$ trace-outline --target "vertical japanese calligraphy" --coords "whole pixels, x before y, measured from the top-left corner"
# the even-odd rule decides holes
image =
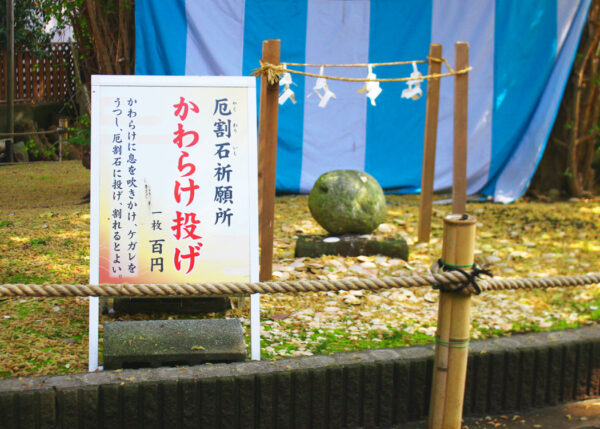
[[[199,107],[193,102],[187,100],[181,95],[178,102],[173,105],[174,111],[174,116],[178,118],[177,129],[174,133],[173,142],[179,150],[177,168],[180,176],[175,179],[174,190],[174,197],[177,207],[171,228],[173,236],[178,242],[174,250],[173,264],[177,271],[184,271],[186,275],[194,270],[196,258],[200,255],[200,251],[202,247],[202,237],[195,232],[201,222],[194,211],[194,207],[189,207],[194,201],[196,193],[200,188],[194,175],[196,168],[195,163],[186,161],[190,155],[188,151],[195,151],[199,140],[199,135],[197,131],[187,126],[193,121],[186,122],[189,114],[199,114]]]
[[[114,278],[135,277],[138,273],[138,261],[137,248],[138,244],[136,215],[138,186],[136,176],[136,166],[137,162],[136,151],[136,112],[137,99],[116,97],[112,101],[112,112],[113,117],[111,151],[112,156],[111,169],[112,182],[111,217],[111,258],[110,276]]]
[[[214,109],[212,114],[214,118],[213,128],[214,138],[214,155],[216,165],[214,168],[214,176],[215,181],[214,190],[214,196],[213,200],[216,205],[215,212],[214,224],[227,227],[231,227],[232,219],[234,213],[232,208],[234,191],[232,184],[232,175],[237,174],[232,164],[235,166],[236,147],[231,144],[232,132],[236,134],[238,125],[235,113],[237,112],[237,101],[230,102],[229,98],[218,98],[214,100]]]

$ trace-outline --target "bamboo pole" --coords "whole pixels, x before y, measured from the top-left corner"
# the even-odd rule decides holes
[[[468,354],[468,345],[470,333],[470,314],[471,300],[470,295],[448,292],[441,292],[440,296],[438,328],[434,366],[433,383],[430,411],[429,429],[460,429],[461,423]],[[472,266],[474,249],[476,219],[470,215],[451,214],[444,219],[444,234],[442,254],[442,260],[448,265],[466,268]]]
[[[467,131],[468,109],[468,73],[455,75],[454,112],[454,142],[453,175],[452,212],[461,214],[466,212],[467,167]],[[469,42],[456,42],[455,47],[455,70],[462,70],[469,66]]]
[[[429,414],[430,415],[428,428],[433,429],[441,428],[444,414],[448,365],[448,352],[449,348],[445,346],[442,347],[441,344],[449,344],[450,334],[450,326],[452,310],[449,294],[440,292],[439,300],[437,330],[436,337],[437,341],[435,350],[434,361],[434,366]]]
[[[278,108],[279,86],[278,82],[270,84],[265,74],[261,79],[261,90],[259,114],[259,120],[258,175],[259,197],[259,234],[260,256],[260,281],[271,280],[272,274],[273,242],[273,228],[275,197],[276,160],[277,150]],[[262,61],[276,65],[280,64],[280,40],[276,39],[263,41]]]
[[[430,242],[431,222],[435,161],[439,108],[440,78],[437,79],[430,79],[427,84],[426,116],[425,121],[422,174],[418,231],[418,242]],[[428,75],[441,73],[441,62],[433,59],[442,59],[442,45],[438,44],[430,44]]]

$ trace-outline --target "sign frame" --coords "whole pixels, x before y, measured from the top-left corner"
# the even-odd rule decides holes
[[[146,76],[124,75],[93,75],[91,94],[91,169],[90,196],[90,284],[97,285],[100,280],[100,224],[101,192],[100,187],[101,167],[101,110],[104,106],[101,101],[103,88],[122,87],[125,94],[127,88],[149,88],[192,88],[196,90],[200,88],[243,88],[247,90],[246,121],[247,136],[245,143],[247,143],[248,201],[249,265],[249,281],[254,282],[259,280],[258,227],[258,191],[257,150],[258,146],[256,100],[256,81],[255,77],[221,76]],[[89,371],[101,369],[98,365],[98,342],[99,302],[98,297],[90,297],[89,304]],[[251,345],[251,356],[253,360],[260,360],[260,294],[253,294],[250,299]],[[128,282],[125,276],[123,283]]]

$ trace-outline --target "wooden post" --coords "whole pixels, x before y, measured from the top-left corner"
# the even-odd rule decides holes
[[[468,109],[468,73],[455,76],[454,111],[454,147],[453,172],[452,213],[464,214],[466,210],[467,167],[467,131]],[[455,45],[455,71],[466,69],[469,65],[469,46],[468,42],[457,42]]]
[[[468,354],[468,348],[470,333],[470,312],[471,300],[470,295],[464,295],[460,293],[440,292],[438,327],[434,365],[432,393],[430,405],[429,424],[429,429],[460,429],[461,423]],[[473,264],[476,219],[468,215],[450,214],[444,220],[444,234],[442,254],[442,259],[446,264],[466,268]]]
[[[426,116],[425,123],[422,174],[420,202],[418,232],[418,242],[430,242],[433,189],[438,121],[439,109],[440,79],[436,79],[430,79],[427,84]],[[428,75],[441,73],[441,61],[432,61],[432,59],[442,59],[442,45],[438,44],[430,44]]]
[[[270,84],[266,76],[262,74],[259,114],[259,124],[258,135],[259,139],[258,154],[259,217],[260,272],[260,281],[271,280],[272,274],[273,242],[273,222],[274,218],[277,147],[279,82]],[[262,62],[276,64],[280,64],[280,40],[276,39],[263,41]]]
[[[60,128],[58,135],[59,139],[59,162],[63,161],[62,160],[62,149],[63,141],[67,138],[68,120],[69,119],[63,118],[59,118],[59,123],[58,127]]]
[[[14,39],[14,0],[6,0],[5,7],[6,13],[6,37],[7,85],[7,130],[10,135],[10,139],[6,144],[6,150],[8,162],[15,162],[14,151],[14,121],[15,121],[14,114],[15,82],[15,62]]]

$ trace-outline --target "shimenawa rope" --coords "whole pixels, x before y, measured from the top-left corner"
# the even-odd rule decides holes
[[[273,84],[279,80],[279,76],[284,73],[287,72],[300,75],[331,80],[354,82],[405,82],[416,79],[414,77],[398,78],[381,78],[375,79],[357,78],[353,78],[330,76],[304,72],[291,69],[285,68],[286,65],[290,65],[295,63],[272,64],[259,60],[260,68],[255,69],[251,74],[257,76],[265,74],[270,84]],[[417,79],[422,80],[435,79],[445,77],[465,74],[472,70],[470,66],[466,68],[456,71],[453,70],[447,73],[441,73],[421,76]],[[322,65],[324,66],[332,67],[337,65],[328,64],[330,65]],[[341,65],[344,66],[351,66],[349,65]]]

